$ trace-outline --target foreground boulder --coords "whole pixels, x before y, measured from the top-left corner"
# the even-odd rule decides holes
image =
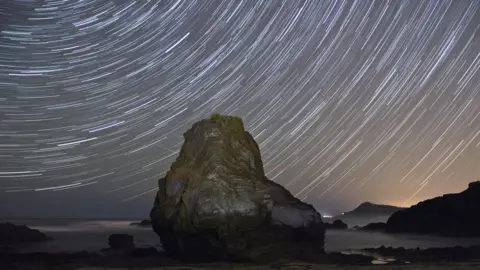
[[[28,227],[24,225],[15,225],[11,223],[0,223],[0,245],[9,245],[22,243],[33,242],[39,242],[51,240],[52,239],[48,237],[43,233],[37,230]]]
[[[325,229],[320,215],[311,205],[304,203],[293,196],[286,189],[265,177],[259,148],[251,134],[245,131],[240,118],[230,116],[214,115],[210,118],[196,123],[184,135],[185,140],[178,157],[165,176],[158,181],[159,188],[151,214],[152,227],[160,237],[164,249],[169,255],[183,260],[200,261],[224,260],[237,261],[268,261],[280,258],[311,259],[323,252]]]
[[[129,251],[134,249],[135,248],[134,243],[134,239],[132,235],[124,234],[113,234],[109,236],[108,240],[108,244],[112,250],[118,250]]]
[[[480,182],[470,183],[468,189],[458,194],[450,194],[424,201],[407,209],[396,212],[387,221],[386,231],[392,233],[412,233],[451,236],[480,237]]]

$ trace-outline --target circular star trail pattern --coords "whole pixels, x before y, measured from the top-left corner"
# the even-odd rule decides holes
[[[19,212],[33,214],[46,207],[53,213],[63,213],[61,208],[77,204],[108,205],[106,212],[122,212],[126,204],[136,202],[148,210],[156,190],[156,180],[162,176],[176,157],[183,141],[182,134],[196,121],[213,113],[240,115],[260,146],[267,176],[288,188],[294,195],[313,204],[324,214],[342,211],[366,200],[385,204],[407,205],[448,192],[458,192],[480,177],[480,1],[258,1],[163,1],[63,0],[47,1],[6,0],[0,4],[0,162],[1,209],[6,215]]]

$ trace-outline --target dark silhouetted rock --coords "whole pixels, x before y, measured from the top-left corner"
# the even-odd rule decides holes
[[[365,226],[359,228],[356,230],[365,231],[371,231],[384,232],[386,229],[386,223],[380,222],[376,222],[378,223],[372,223],[368,224]]]
[[[15,252],[15,249],[11,246],[0,246],[0,254],[7,254]]]
[[[10,223],[0,223],[0,245],[9,245],[30,242],[39,242],[51,240],[51,239],[41,232],[37,230],[28,227],[24,225],[17,225]]]
[[[448,194],[421,202],[407,209],[402,210],[395,213],[388,219],[386,231],[390,233],[406,233],[427,234],[449,236],[459,236],[480,237],[480,182],[474,182],[469,185],[468,189],[458,194]]]
[[[108,241],[108,245],[114,250],[131,250],[135,248],[134,245],[134,239],[132,235],[124,234],[113,234],[109,236]]]
[[[134,222],[129,225],[133,226],[146,227],[151,227],[152,225],[150,220],[143,220],[140,222]]]
[[[335,220],[334,222],[330,224],[331,223],[324,223],[325,228],[328,230],[344,230],[348,229],[348,225],[343,222],[344,221],[339,220]]]
[[[159,188],[151,214],[153,229],[160,237],[164,249],[169,255],[183,260],[198,261],[228,260],[233,261],[265,261],[287,258],[307,259],[318,257],[323,251],[325,229],[320,215],[312,206],[301,201],[280,185],[265,178],[259,147],[251,135],[244,128],[242,120],[237,117],[217,115],[213,114],[211,118],[197,122],[184,135],[185,140],[178,157],[165,176],[158,181]]]

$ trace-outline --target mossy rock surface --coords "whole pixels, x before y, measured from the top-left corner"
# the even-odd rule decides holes
[[[197,261],[228,260],[232,261],[262,261],[279,256],[295,258],[299,254],[323,253],[324,237],[325,230],[319,213],[311,206],[300,201],[280,185],[268,180],[265,176],[259,148],[252,136],[244,128],[243,121],[239,117],[214,114],[209,118],[195,123],[184,135],[185,140],[178,157],[164,178],[159,180],[159,188],[151,214],[152,227],[159,236],[167,253],[181,259]],[[307,252],[298,252],[299,247],[310,250]]]

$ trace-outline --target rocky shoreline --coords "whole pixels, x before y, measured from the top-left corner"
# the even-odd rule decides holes
[[[364,249],[365,254],[369,254],[375,257],[394,258],[399,261],[415,263],[445,262],[460,262],[480,260],[480,246],[462,247],[458,246],[456,247],[434,248],[423,249],[415,248],[417,249],[394,248],[381,246],[383,247],[376,248]]]
[[[120,268],[124,269],[133,268],[178,267],[185,267],[182,269],[188,269],[188,267],[202,265],[213,265],[210,263],[187,263],[182,261],[171,259],[162,252],[144,252],[137,249],[128,254],[120,253],[91,253],[87,252],[65,253],[18,253],[6,252],[0,253],[0,264],[4,269],[21,270],[27,269],[50,270],[60,269],[65,270],[76,269],[88,267]],[[310,263],[326,265],[334,264],[351,265],[370,265],[373,258],[368,256],[360,255],[346,255],[338,253],[332,253],[330,254],[319,254],[318,261]],[[250,265],[268,265],[273,267],[287,263],[289,262],[280,260],[272,262],[266,262],[262,264],[256,263],[249,263],[217,262],[213,264]]]
[[[457,269],[462,269],[458,264],[480,267],[480,245],[466,248],[460,247],[447,248],[411,249],[382,247],[362,250],[348,254],[335,253],[319,254],[315,261],[297,263],[293,261],[279,259],[275,261],[262,263],[237,263],[227,262],[205,263],[186,263],[182,261],[169,258],[163,252],[159,252],[152,248],[137,248],[127,253],[123,252],[113,252],[91,253],[87,252],[65,253],[18,253],[13,250],[6,250],[0,251],[0,263],[2,269],[21,270],[33,269],[38,270],[53,270],[60,269],[64,270],[83,269],[136,269],[140,268],[155,269],[211,269],[223,265],[217,269],[226,269],[231,267],[237,269],[251,269],[247,267],[269,267],[264,269],[281,269],[290,265],[295,264],[304,266],[309,265],[310,268],[285,268],[286,269],[327,269],[331,266],[336,266],[338,270],[345,266],[349,269],[362,269],[366,266],[372,267],[383,259],[383,267],[390,267],[387,265],[394,265],[404,267],[411,265],[457,265]],[[480,269],[480,268],[464,268],[468,269]],[[261,268],[251,268],[252,269],[263,269]]]

